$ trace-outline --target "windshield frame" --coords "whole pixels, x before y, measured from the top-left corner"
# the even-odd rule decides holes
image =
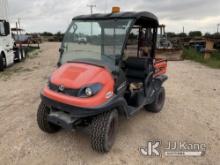
[[[110,18],[94,19],[73,19],[69,26],[68,27],[65,33],[65,35],[70,31],[71,28],[75,21],[89,22],[89,21],[93,22],[92,21],[96,22],[94,21],[115,20],[126,20],[130,19],[131,23],[130,21],[129,26],[126,31],[124,37],[124,42],[123,40],[122,45],[119,56],[116,58],[115,59],[114,65],[117,67],[120,65],[122,58],[123,60],[123,54],[125,53],[123,53],[126,46],[127,41],[129,36],[130,31],[131,31],[134,24],[135,24],[136,20],[137,19],[129,17],[127,18]],[[61,46],[59,50],[60,54],[59,60],[57,64],[59,66],[63,65],[62,64],[61,62],[64,52],[65,45],[64,47],[65,42],[64,41],[65,37],[64,35],[64,38],[61,44]],[[76,61],[78,60],[74,60],[72,61]],[[89,62],[87,61],[86,61],[87,63]],[[93,63],[92,61],[91,64]],[[65,64],[64,62],[63,64]]]

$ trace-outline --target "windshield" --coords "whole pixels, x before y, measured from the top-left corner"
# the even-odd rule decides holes
[[[4,35],[5,34],[4,23],[3,21],[0,21],[0,35]]]
[[[69,27],[65,35],[62,45],[61,52],[62,55],[59,63],[63,64],[70,61],[77,60],[85,60],[87,61],[92,60],[96,60],[100,61],[104,63],[115,65],[115,60],[117,56],[120,57],[122,48],[124,43],[127,31],[130,26],[132,19],[115,19],[113,20],[91,20],[87,21],[81,20],[74,20]]]

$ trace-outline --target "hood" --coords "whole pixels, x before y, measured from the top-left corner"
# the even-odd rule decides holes
[[[106,70],[108,69],[104,68],[88,64],[78,63],[66,63],[56,70],[52,75],[50,81],[54,84],[58,85],[62,85],[67,88],[79,89],[80,88],[83,86],[95,83],[105,83],[105,76],[110,76],[110,73]]]

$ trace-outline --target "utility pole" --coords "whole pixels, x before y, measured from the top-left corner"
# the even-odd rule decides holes
[[[93,8],[97,7],[95,6],[97,5],[94,5],[90,4],[92,5],[88,5],[86,6],[90,8],[90,12],[92,16],[93,13]],[[91,37],[93,34],[93,23],[91,21]]]
[[[107,0],[105,0],[105,13],[107,13],[107,10],[108,4]]]
[[[220,24],[217,24],[217,33],[219,33],[219,28]]]
[[[18,28],[20,29],[21,28],[20,23],[21,19],[19,17],[18,20]]]
[[[86,6],[90,8],[91,16],[93,13],[93,8],[97,7],[95,6],[97,5],[88,5]]]
[[[18,25],[18,29],[17,29],[20,33],[21,36],[21,18],[18,18],[18,23],[17,21]]]
[[[0,19],[7,20],[8,20],[8,0],[0,0]]]

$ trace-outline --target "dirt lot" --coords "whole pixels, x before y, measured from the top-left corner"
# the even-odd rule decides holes
[[[12,67],[7,69],[4,73],[0,73],[0,160],[1,164],[51,164],[55,165],[70,164],[90,165],[99,164],[199,164],[219,164],[220,159],[219,155],[220,147],[220,70],[214,70],[190,61],[170,62],[168,74],[169,78],[165,85],[167,93],[166,105],[161,113],[157,114],[153,114],[145,111],[141,112],[129,120],[121,119],[117,138],[112,150],[109,154],[98,154],[91,149],[88,137],[82,133],[78,132],[69,132],[64,130],[56,134],[50,135],[43,133],[38,127],[36,121],[36,113],[40,99],[39,94],[41,90],[46,83],[51,72],[55,68],[58,57],[58,50],[59,44],[55,43],[47,43],[42,45],[41,52],[32,59],[28,59],[24,62],[17,64]],[[164,145],[170,141],[186,141],[190,143],[204,143],[208,146],[205,156],[201,157],[164,157],[160,158],[156,157],[151,158],[140,155],[139,147],[146,145],[146,142],[153,139],[160,139]]]

